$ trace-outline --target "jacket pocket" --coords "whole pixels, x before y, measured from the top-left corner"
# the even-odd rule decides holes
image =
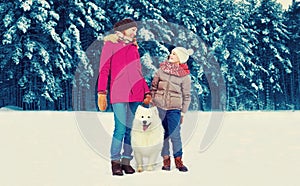
[[[164,81],[159,81],[158,86],[158,90],[165,90],[167,86],[168,82]]]
[[[163,106],[164,104],[164,92],[159,90],[157,90],[154,94],[153,100],[155,104],[159,106]]]
[[[163,91],[157,90],[154,95],[154,98],[161,99],[163,99],[164,93]]]
[[[182,96],[178,93],[174,93],[170,92],[169,95],[170,96],[169,99],[169,108],[177,109],[181,109],[182,107]]]

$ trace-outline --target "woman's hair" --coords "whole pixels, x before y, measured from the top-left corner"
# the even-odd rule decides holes
[[[132,27],[137,27],[137,23],[133,20],[129,18],[126,18],[114,24],[114,31],[119,31],[121,32],[128,29]]]

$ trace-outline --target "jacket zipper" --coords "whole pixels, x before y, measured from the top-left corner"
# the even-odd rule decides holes
[[[167,109],[170,105],[169,101],[170,102],[170,96],[167,95],[169,95],[169,88],[171,76],[172,75],[168,74],[169,78],[168,76],[168,83],[166,89],[165,99],[166,103],[166,107]],[[169,99],[167,99],[168,97],[169,97]]]

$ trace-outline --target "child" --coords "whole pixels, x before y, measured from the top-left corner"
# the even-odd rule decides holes
[[[151,87],[152,99],[153,103],[158,107],[160,117],[165,131],[164,136],[164,143],[161,155],[162,155],[163,159],[163,165],[162,170],[170,170],[170,161],[169,140],[171,139],[172,144],[173,148],[173,154],[175,161],[176,168],[184,172],[188,171],[187,167],[183,165],[182,158],[182,145],[180,132],[181,124],[183,119],[183,115],[187,112],[191,99],[190,92],[191,87],[191,83],[190,72],[186,63],[189,57],[189,56],[193,54],[193,50],[191,49],[188,50],[182,47],[177,47],[172,50],[168,60],[160,64],[160,68],[155,74],[152,83]]]

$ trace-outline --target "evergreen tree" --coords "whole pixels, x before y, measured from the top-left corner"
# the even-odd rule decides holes
[[[72,88],[72,83],[74,79],[74,73],[79,63],[79,68],[83,74],[80,78],[80,83],[85,84],[92,74],[91,66],[87,64],[87,59],[81,45],[80,38],[80,29],[88,25],[97,32],[102,31],[98,21],[106,17],[100,14],[105,12],[90,2],[70,1],[60,2],[62,1],[40,0],[18,0],[20,1],[1,3],[1,15],[5,15],[2,23],[5,29],[1,37],[1,47],[6,48],[6,54],[1,56],[1,70],[10,69],[6,72],[6,81],[17,81],[11,86],[18,86],[18,97],[20,100],[14,103],[26,109],[57,109],[61,110],[70,109],[72,97],[70,93]]]
[[[285,76],[285,79],[284,84],[285,82],[286,97],[287,109],[295,109],[299,110],[300,108],[300,100],[298,95],[300,95],[300,61],[300,45],[299,47],[300,39],[300,29],[299,31],[300,23],[300,2],[298,1],[293,0],[293,2],[286,13],[285,12],[286,19],[285,23],[287,26],[290,33],[289,35],[290,39],[288,41],[288,45],[290,52],[290,59],[293,67],[293,71],[292,72],[289,76]]]
[[[1,59],[5,65],[2,69],[7,65],[10,67],[9,73],[11,78],[18,82],[12,86],[18,86],[21,95],[20,98],[22,103],[16,103],[23,107],[23,102],[25,108],[40,109],[40,96],[43,96],[48,101],[52,102],[62,96],[63,92],[61,86],[59,85],[60,81],[59,76],[55,76],[53,71],[60,72],[62,76],[67,76],[66,71],[69,67],[63,66],[62,67],[63,59],[67,57],[64,52],[65,46],[56,32],[54,27],[56,26],[60,16],[55,12],[51,10],[51,5],[46,1],[32,1],[30,0],[26,1],[6,2],[8,9],[2,9],[1,15],[4,15],[3,24],[6,28],[1,37],[2,40],[1,45],[7,48],[7,55]],[[55,41],[56,45],[49,45],[50,41]],[[2,2],[1,7],[6,6]],[[54,57],[52,56],[56,53],[58,54]]]
[[[253,51],[253,52],[257,57],[255,64],[262,67],[258,73],[253,80],[253,87],[259,87],[260,91],[258,93],[259,105],[259,109],[265,109],[270,110],[279,109],[282,101],[282,89],[281,80],[282,74],[290,73],[292,66],[290,61],[288,57],[289,51],[286,42],[288,38],[288,33],[285,26],[283,22],[282,11],[281,5],[272,0],[262,0],[260,5],[257,10],[257,13],[253,17],[254,21],[252,25],[257,32],[256,37],[258,41]]]
[[[241,91],[245,85],[244,81],[247,76],[247,72],[246,63],[249,59],[247,55],[249,48],[247,41],[247,38],[245,38],[247,31],[244,27],[242,23],[242,17],[234,1],[228,0],[227,1],[223,1],[215,7],[218,14],[215,21],[217,25],[218,25],[214,31],[215,38],[212,44],[212,48],[221,66],[221,70],[222,74],[226,80],[227,96],[227,109],[229,110],[233,109],[233,110],[237,109],[237,104],[238,100],[241,95]]]
[[[89,110],[89,107],[96,108],[96,106],[91,98],[93,98],[95,94],[94,86],[97,78],[98,66],[99,60],[95,61],[93,57],[96,53],[97,54],[101,46],[97,46],[97,50],[95,48],[87,50],[93,43],[94,41],[103,37],[103,34],[107,29],[110,24],[109,20],[106,15],[106,11],[100,7],[101,4],[97,1],[75,0],[77,1],[66,0],[64,4],[59,1],[55,1],[54,6],[55,10],[57,10],[62,17],[60,20],[59,25],[57,29],[61,36],[63,41],[66,45],[66,49],[72,58],[72,71],[69,72],[72,77],[66,84],[67,89],[65,90],[66,96],[65,95],[66,100],[73,110]],[[89,54],[89,59],[87,55],[87,54]]]
[[[242,78],[240,79],[239,84],[241,85],[237,91],[239,95],[237,101],[236,107],[237,106],[239,110],[254,110],[258,109],[259,101],[257,94],[259,90],[263,90],[261,84],[257,84],[255,81],[256,75],[264,68],[260,64],[256,63],[257,57],[253,52],[258,43],[257,37],[257,32],[254,28],[255,20],[254,16],[257,14],[257,9],[259,6],[258,0],[245,0],[237,2],[238,9],[238,13],[240,14],[242,21],[242,25],[240,28],[239,34],[242,45],[239,46],[240,48],[238,52],[240,52],[244,55],[239,59],[244,62],[240,65],[242,65],[244,70],[240,74]]]
[[[248,89],[251,79],[252,74],[253,76],[252,69],[255,67],[251,61],[252,56],[250,40],[252,39],[251,30],[245,27],[244,18],[246,15],[243,14],[245,10],[240,7],[232,0],[228,0],[224,1],[210,1],[206,14],[207,24],[205,24],[205,33],[204,37],[211,46],[210,49],[220,65],[220,75],[224,76],[226,82],[226,86],[223,91],[227,91],[223,95],[225,98],[227,107],[228,110],[245,109],[245,105],[240,105],[238,104],[248,96],[254,94]],[[222,82],[219,77],[218,83]],[[216,74],[214,78],[218,77]],[[252,107],[249,105],[248,109]]]

